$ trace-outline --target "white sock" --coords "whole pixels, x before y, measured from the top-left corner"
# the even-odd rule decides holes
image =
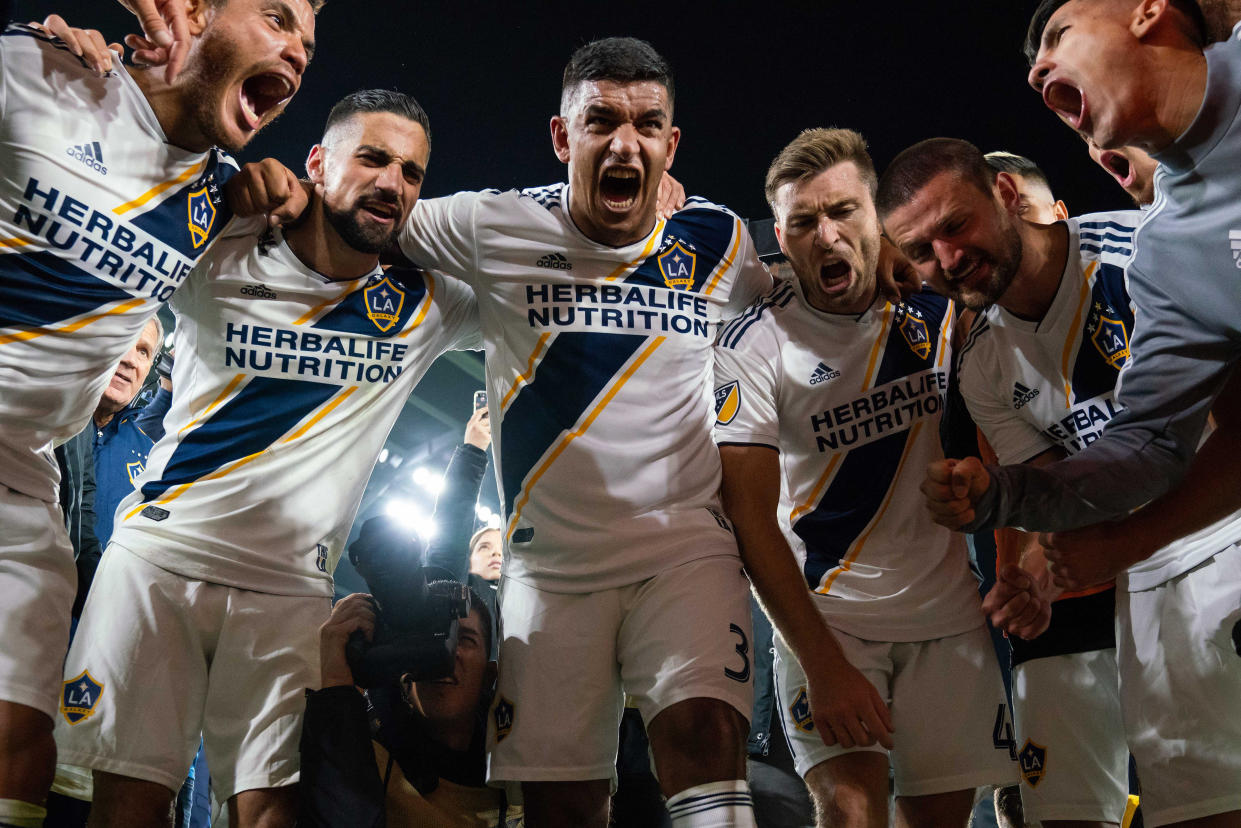
[[[673,828],[755,828],[752,800],[747,782],[743,780],[731,780],[695,786],[681,792],[668,799],[667,806],[672,819]]]
[[[0,826],[9,826],[13,828],[42,828],[46,814],[46,809],[42,806],[18,800],[8,799],[0,799]]]

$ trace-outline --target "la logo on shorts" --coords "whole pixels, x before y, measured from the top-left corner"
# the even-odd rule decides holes
[[[796,727],[803,732],[813,732],[815,727],[809,706],[806,688],[802,686],[789,709]]]
[[[84,670],[80,675],[63,683],[61,713],[70,725],[74,725],[92,716],[104,688],[90,676],[88,670]]]
[[[1027,739],[1018,755],[1022,778],[1032,787],[1037,787],[1044,777],[1046,769],[1046,747],[1037,744]]]
[[[496,741],[500,742],[511,732],[514,720],[514,704],[506,698],[501,695],[496,703],[493,713],[496,727]]]

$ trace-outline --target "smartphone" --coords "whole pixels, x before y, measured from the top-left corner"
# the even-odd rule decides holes
[[[474,409],[477,410],[482,409],[487,407],[487,392],[483,390],[474,391],[473,400]]]

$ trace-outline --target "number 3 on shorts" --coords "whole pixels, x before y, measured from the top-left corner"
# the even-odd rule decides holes
[[[739,640],[734,649],[741,659],[741,670],[735,671],[726,667],[724,671],[727,678],[742,683],[749,682],[751,670],[749,655],[749,643],[746,635],[742,628],[735,624],[730,624],[730,631],[737,636]]]

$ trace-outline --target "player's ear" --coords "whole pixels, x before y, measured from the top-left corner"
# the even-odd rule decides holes
[[[1058,222],[1066,219],[1069,217],[1069,212],[1067,206],[1063,200],[1058,200],[1053,207],[1053,215]]]
[[[997,198],[1006,211],[1015,216],[1019,214],[1020,200],[1017,184],[1010,174],[1003,172],[998,172],[995,177],[994,192]]]
[[[305,166],[310,181],[315,184],[319,184],[323,183],[324,177],[323,173],[324,155],[325,150],[322,144],[315,144],[311,149],[308,155]]]
[[[1141,39],[1147,35],[1167,14],[1171,5],[1170,0],[1140,0],[1130,16],[1129,31],[1135,37]]]
[[[206,27],[211,6],[209,0],[176,0],[185,4],[187,22],[191,35],[196,37],[202,34]]]
[[[570,154],[568,136],[568,122],[561,114],[551,117],[550,126],[551,136],[555,154],[562,163],[569,164]]]
[[[668,146],[664,169],[666,171],[671,168],[679,142],[681,134],[679,127],[673,126],[668,141]]]

